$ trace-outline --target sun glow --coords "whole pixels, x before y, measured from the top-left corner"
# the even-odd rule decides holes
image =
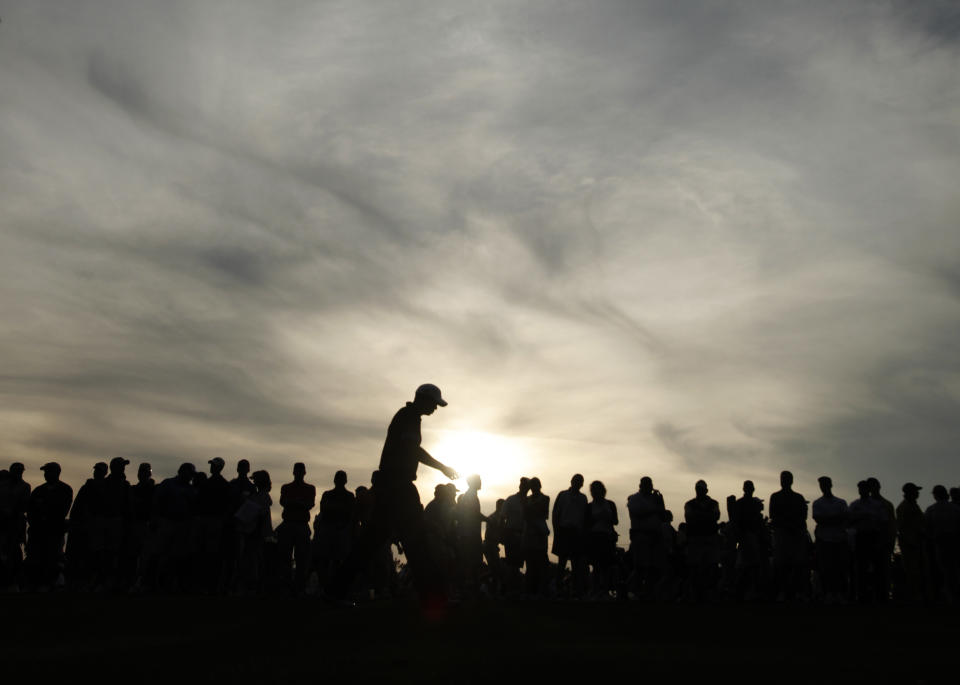
[[[472,474],[480,474],[485,490],[513,489],[517,480],[523,475],[528,462],[526,451],[518,441],[508,437],[481,431],[452,430],[443,431],[438,441],[428,449],[436,459],[458,470],[460,477],[457,487],[464,488],[466,477]]]

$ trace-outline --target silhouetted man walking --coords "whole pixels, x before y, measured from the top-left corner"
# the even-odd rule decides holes
[[[413,402],[409,402],[395,414],[389,426],[381,455],[378,480],[375,486],[373,521],[369,531],[362,536],[362,548],[351,566],[355,572],[362,569],[384,543],[398,541],[403,547],[414,583],[427,608],[445,604],[444,580],[435,561],[430,559],[425,540],[423,509],[415,483],[419,463],[439,470],[450,479],[458,477],[456,471],[433,458],[422,446],[421,418],[434,413],[438,407],[447,406],[438,386],[426,383],[417,388]]]

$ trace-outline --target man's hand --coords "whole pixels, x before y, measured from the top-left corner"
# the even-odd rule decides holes
[[[458,472],[454,469],[448,466],[444,465],[441,469],[442,473],[450,479],[455,480],[459,478]]]

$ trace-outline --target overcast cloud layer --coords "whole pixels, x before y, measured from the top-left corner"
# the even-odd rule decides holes
[[[451,405],[424,421],[426,448],[461,429],[503,435],[525,452],[514,473],[539,474],[552,495],[577,471],[604,480],[618,503],[649,473],[676,510],[702,475],[719,499],[751,476],[765,497],[784,466],[797,473],[797,489],[812,498],[817,475],[832,474],[841,495],[851,496],[857,479],[876,474],[893,500],[903,482],[956,485],[960,426],[960,27],[956,3],[890,2],[276,2],[29,1],[0,3],[0,461],[23,460],[36,484],[39,464],[57,458],[76,486],[100,457],[148,458],[163,478],[182,460],[247,457],[283,483],[292,460],[306,460],[312,480],[324,487],[340,464],[358,485],[376,465],[388,418],[424,380],[440,385]],[[507,477],[497,477],[484,495],[505,495]]]

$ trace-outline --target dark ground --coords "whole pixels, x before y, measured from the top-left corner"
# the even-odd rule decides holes
[[[84,595],[11,595],[0,597],[2,676],[25,670],[45,680],[79,682],[81,674],[97,672],[133,683],[215,679],[220,682],[297,683],[348,679],[402,682],[450,680],[492,683],[549,678],[551,682],[622,682],[633,671],[632,683],[659,675],[681,683],[701,673],[715,682],[860,682],[955,682],[960,646],[957,612],[951,609],[911,607],[833,607],[778,605],[661,605],[598,603],[500,602],[450,607],[444,619],[426,620],[417,606],[404,602],[373,603],[352,609],[332,608],[317,600],[162,597],[103,597]]]

